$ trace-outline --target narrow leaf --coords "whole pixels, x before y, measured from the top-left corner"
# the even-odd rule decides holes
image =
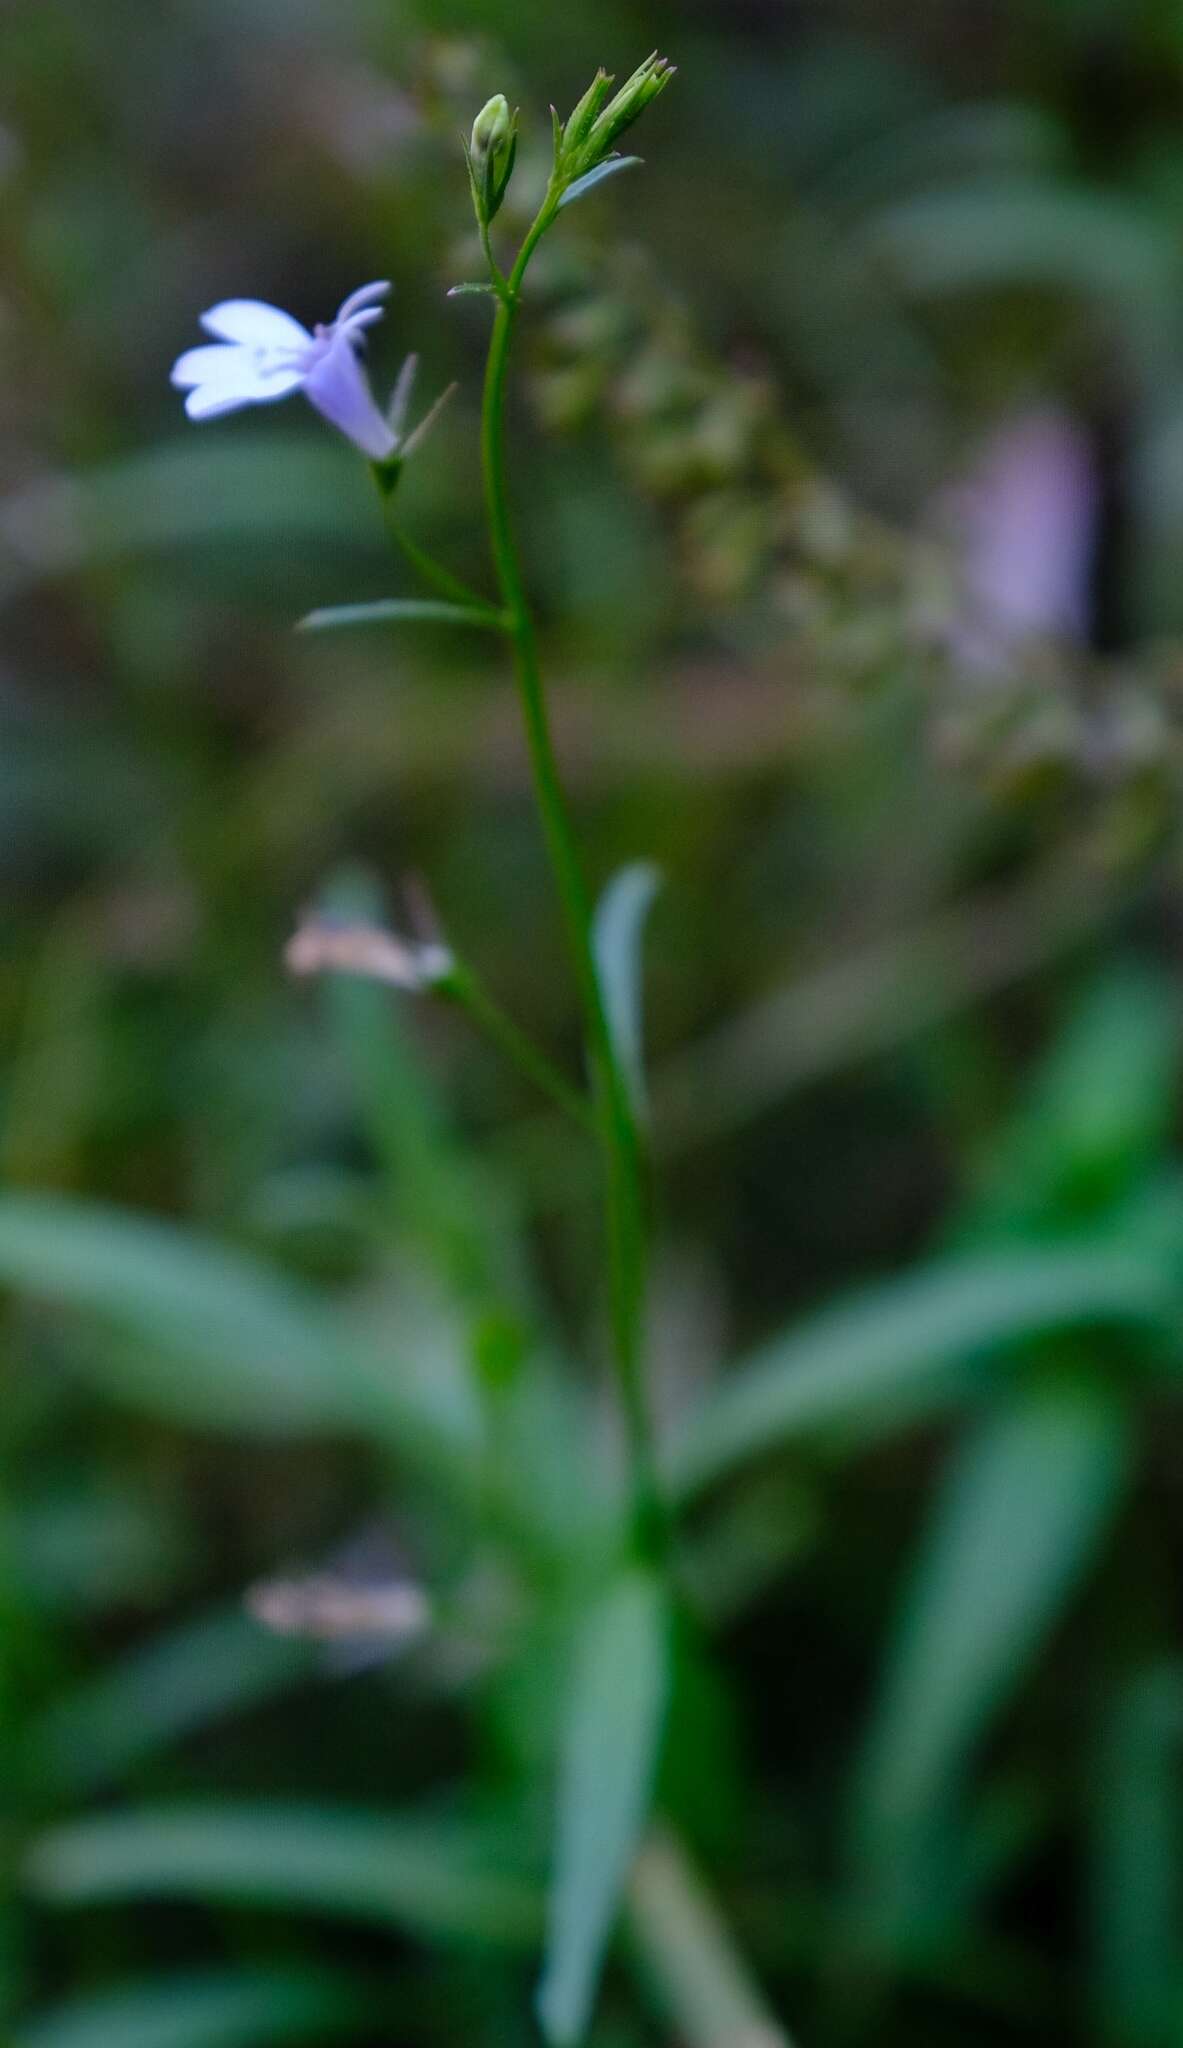
[[[1095,1387],[1062,1385],[1018,1393],[976,1430],[948,1473],[906,1597],[858,1781],[854,1815],[855,1861],[865,1896],[884,1888],[898,1897],[901,1877],[924,1847],[984,1730],[1013,1692],[1101,1539],[1123,1488],[1129,1461],[1129,1423],[1119,1404]]]
[[[716,1904],[676,1835],[664,1828],[654,1828],[646,1838],[637,1857],[628,1889],[628,1921],[632,1944],[677,2038],[692,2048],[793,2048],[790,2038],[771,2013]]]
[[[199,1807],[142,1808],[132,1813],[106,1815],[63,1827],[40,1838],[27,1861],[26,1879],[37,1892],[57,1904],[83,1906],[117,1900],[183,1898],[315,1913],[405,1927],[420,1934],[526,1945],[537,1939],[540,1901],[535,1886],[516,1863],[507,1831],[434,1815],[388,1818],[355,1809],[205,1802]]]
[[[604,1954],[635,1853],[648,1818],[669,1686],[669,1617],[664,1590],[655,1576],[638,1568],[621,1577],[586,1620],[577,1648],[560,1775],[555,1866],[550,1891],[545,1969],[538,1995],[538,2011],[549,2042],[565,2045],[577,2041],[586,2029]]]
[[[277,1696],[295,1687],[317,1664],[315,1649],[306,1643],[267,1631],[237,1604],[204,1612],[133,1650],[73,1690],[57,1695],[29,1733],[29,1757],[36,1779],[75,1796],[119,1780],[138,1763],[221,1718]]]
[[[642,159],[637,156],[618,156],[607,159],[572,182],[563,194],[559,202],[561,208],[573,203],[614,175],[642,163]]]
[[[387,1437],[433,1462],[440,1472],[457,1471],[473,1446],[390,1357],[384,1343],[365,1339],[306,1288],[244,1252],[163,1222],[62,1196],[0,1196],[0,1286],[62,1304],[75,1314],[66,1360],[110,1394],[178,1422],[276,1436],[345,1430]]]
[[[644,1066],[641,944],[645,919],[660,885],[659,871],[651,863],[637,862],[622,869],[608,884],[595,911],[593,943],[605,1008],[616,1053],[627,1081],[636,1113],[644,1114],[646,1103]]]
[[[354,1973],[288,1965],[249,1967],[154,1978],[94,1992],[25,2021],[10,2037],[13,2048],[251,2048],[380,2030],[391,2018],[390,1998],[363,1984]]]
[[[298,623],[297,631],[313,632],[402,623],[430,622],[500,631],[504,629],[500,615],[493,610],[430,599],[422,600],[390,599],[318,609],[304,616]]]
[[[946,1258],[903,1278],[874,1287],[801,1323],[735,1370],[692,1416],[669,1452],[670,1481],[680,1494],[692,1494],[744,1461],[802,1434],[840,1425],[866,1426],[903,1405],[907,1414],[948,1395],[962,1384],[966,1369],[990,1353],[1071,1327],[1113,1324],[1144,1330],[1150,1338],[1169,1336],[1177,1325],[1178,1302],[1168,1261],[1121,1249],[1076,1242],[1068,1246]]]
[[[497,296],[495,288],[492,284],[478,281],[465,281],[452,286],[448,289],[446,296],[450,298],[473,295]]]

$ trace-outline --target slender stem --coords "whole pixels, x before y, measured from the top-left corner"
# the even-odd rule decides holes
[[[392,504],[392,486],[387,480],[380,465],[374,464],[373,470],[378,487],[385,524],[392,539],[408,561],[428,585],[450,601],[478,608],[491,615],[495,610],[487,600],[451,572],[411,538],[394,515]]]
[[[482,463],[493,557],[515,655],[515,668],[540,819],[562,909],[581,1000],[593,1076],[605,1180],[613,1352],[630,1445],[633,1487],[634,1541],[648,1555],[662,1546],[665,1525],[657,1481],[652,1430],[643,1377],[646,1247],[642,1149],[626,1081],[613,1046],[592,946],[590,904],[553,745],[532,616],[524,588],[509,511],[504,425],[506,376],[522,283],[532,252],[557,212],[557,197],[552,188],[523,243],[496,309],[487,363],[482,414]]]
[[[435,985],[435,992],[456,1000],[527,1078],[550,1097],[555,1104],[584,1128],[594,1132],[597,1127],[592,1106],[583,1094],[571,1084],[534,1040],[503,1010],[467,965],[456,961],[446,978]]]

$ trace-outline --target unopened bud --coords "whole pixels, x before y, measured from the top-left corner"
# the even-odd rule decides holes
[[[470,146],[473,159],[479,163],[502,148],[508,140],[511,132],[511,118],[508,103],[503,94],[495,94],[482,108],[473,123]]]

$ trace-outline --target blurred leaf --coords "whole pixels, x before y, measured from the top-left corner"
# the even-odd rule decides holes
[[[23,2022],[11,2035],[12,2048],[241,2048],[373,2030],[389,2020],[392,2002],[343,1972],[286,1966],[244,1968],[146,1980],[97,1992]]]
[[[0,1196],[0,1285],[55,1300],[89,1316],[120,1341],[85,1347],[77,1358],[108,1390],[149,1409],[200,1426],[275,1434],[345,1429],[390,1437],[450,1464],[460,1446],[442,1440],[438,1419],[420,1403],[413,1405],[393,1363],[361,1355],[347,1332],[306,1290],[245,1254],[164,1223],[60,1196],[32,1194]]]
[[[882,134],[874,134],[828,169],[823,182],[827,202],[853,209],[882,204],[890,191],[905,192],[922,186],[943,187],[988,175],[1033,177],[1063,171],[1071,153],[1063,122],[1047,108],[1013,101],[995,100],[942,105],[930,114],[912,118]]]
[[[1166,2048],[1177,2039],[1180,1990],[1183,1980],[1183,1797],[1180,1781],[1180,1753],[1183,1746],[1183,1667],[1172,1663],[1146,1670],[1124,1686],[1116,1702],[1093,1777],[1096,1812],[1093,1881],[1093,1913],[1097,1968],[1097,1998],[1107,2037],[1135,2048]]]
[[[1116,1323],[1160,1337],[1175,1333],[1180,1305],[1169,1262],[1102,1243],[1016,1249],[1006,1254],[950,1256],[821,1311],[736,1368],[690,1417],[670,1448],[668,1467],[673,1487],[689,1496],[747,1460],[797,1436],[842,1424],[865,1425],[903,1400],[908,1414],[965,1386],[967,1369],[993,1351],[1074,1327]]]
[[[641,951],[644,923],[661,883],[658,870],[649,862],[630,863],[611,879],[596,907],[593,930],[594,951],[608,1022],[617,1056],[627,1078],[635,1111],[644,1114],[646,1098],[643,1033],[643,980]]]
[[[409,600],[390,599],[364,603],[348,604],[315,610],[304,616],[298,623],[298,630],[311,632],[403,623],[431,622],[504,631],[504,621],[495,610],[437,600]]]
[[[354,461],[341,449],[311,431],[303,438],[251,433],[236,422],[233,440],[187,438],[77,477],[56,477],[24,487],[0,503],[0,600],[29,583],[92,563],[201,542],[251,536],[267,542],[294,535],[346,544],[377,535],[377,524]]]
[[[991,182],[976,181],[918,196],[885,211],[872,229],[874,241],[914,289],[933,293],[1023,285],[1079,292],[1106,300],[1140,341],[1133,323],[1148,324],[1160,337],[1167,332],[1177,259],[1170,237],[1143,209],[1110,192],[1074,184],[1016,177]]]
[[[856,1862],[865,1883],[894,1897],[906,1889],[906,1875],[977,1741],[1018,1682],[1096,1549],[1117,1505],[1129,1468],[1129,1425],[1121,1405],[1095,1387],[1064,1385],[1016,1393],[969,1436],[946,1477],[890,1649],[883,1689],[858,1775],[853,1820]]]
[[[1113,1201],[1165,1151],[1174,1121],[1179,1033],[1173,990],[1165,976],[1147,966],[1119,966],[1089,990],[1039,1070],[1021,1112],[995,1146],[983,1191],[972,1207],[971,1227],[975,1232],[1028,1229],[1035,1218],[1080,1215]]]
[[[27,1859],[27,1880],[38,1893],[61,1905],[94,1905],[121,1900],[172,1897],[317,1913],[404,1927],[421,1935],[527,1945],[538,1937],[541,1898],[506,1830],[439,1814],[392,1818],[345,1808],[205,1803],[199,1807],[146,1808],[70,1824],[42,1836]]]
[[[318,1666],[316,1652],[308,1644],[267,1631],[237,1604],[189,1620],[129,1653],[116,1664],[55,1699],[34,1724],[29,1735],[29,1763],[39,1779],[76,1796],[122,1778],[138,1762],[221,1717],[255,1705],[287,1690]]]
[[[670,1617],[664,1587],[655,1575],[637,1568],[616,1580],[583,1623],[579,1637],[561,1761],[555,1866],[550,1889],[545,1969],[538,1993],[538,2011],[548,2040],[562,2045],[577,2041],[586,2030],[602,1962],[633,1857],[648,1818],[669,1686]]]
[[[661,1827],[649,1833],[637,1855],[628,1887],[628,1928],[645,1975],[650,1979],[678,2039],[692,2048],[737,2048],[737,2044],[759,2044],[759,2048],[792,2048],[789,2036],[771,2014],[715,1903],[677,1836]]]
[[[642,163],[642,159],[635,155],[608,159],[576,179],[567,187],[559,201],[560,209],[577,201],[607,180],[619,173]]]

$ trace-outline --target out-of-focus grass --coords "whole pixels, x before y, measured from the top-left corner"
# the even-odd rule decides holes
[[[5,12],[0,147],[0,864],[0,1262],[7,1356],[0,1436],[0,1727],[7,1779],[0,2010],[20,2048],[139,2048],[312,2039],[526,2042],[547,1927],[546,2013],[558,2033],[580,2028],[659,1749],[656,1827],[635,1863],[592,2038],[728,2048],[767,2029],[809,2043],[1062,2039],[1166,2047],[1180,2012],[1176,1388],[1183,1281],[1175,886],[1180,486],[1178,24],[1173,6],[723,8],[459,8],[17,2]],[[677,1504],[676,1606],[618,1569],[619,1449],[600,1394],[593,1161],[452,1013],[347,982],[308,992],[283,976],[283,939],[325,886],[406,908],[423,876],[458,945],[571,1068],[576,1030],[497,644],[425,622],[329,638],[290,631],[313,607],[417,595],[388,557],[366,480],[306,407],[187,433],[166,370],[212,299],[257,292],[313,320],[375,273],[398,282],[376,375],[416,347],[427,396],[457,377],[461,392],[404,481],[406,519],[484,590],[474,431],[486,307],[443,295],[472,266],[455,132],[499,88],[527,108],[522,176],[535,175],[547,107],[661,33],[681,68],[633,177],[578,208],[541,266],[513,457],[563,751],[597,886],[643,857],[664,879],[645,919],[637,870],[605,904],[615,1003],[641,1043],[661,1184],[652,1348],[669,1491]],[[1083,571],[1088,645],[1027,647],[989,673],[949,658],[950,585],[931,507],[994,423],[1053,401],[1085,434],[1102,512]],[[429,1627],[382,1653],[271,1637],[242,1607],[248,1585],[324,1569],[364,1578],[372,1554],[428,1597]]]

